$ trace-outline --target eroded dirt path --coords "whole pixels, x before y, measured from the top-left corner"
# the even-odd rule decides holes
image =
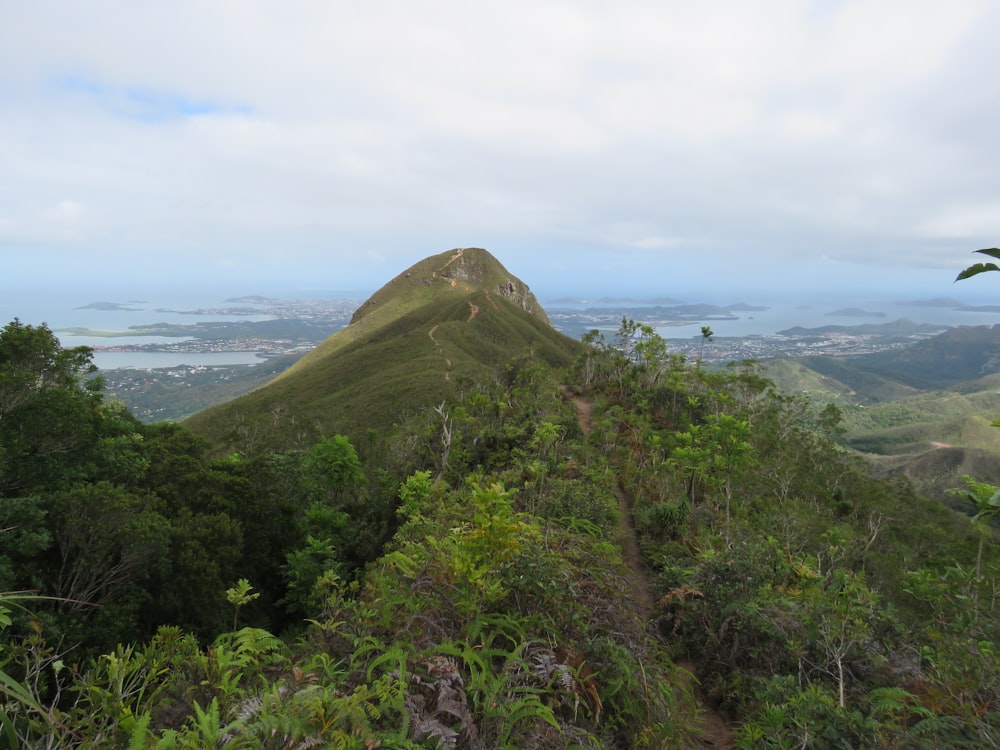
[[[619,533],[623,550],[623,558],[632,573],[634,599],[643,609],[645,619],[651,618],[655,607],[652,587],[640,552],[629,503],[620,482],[613,487],[619,506]],[[735,732],[722,715],[708,704],[701,692],[693,674],[695,665],[688,663],[678,664],[687,688],[692,690],[701,705],[698,747],[716,750],[734,750],[736,738]],[[592,429],[592,405],[590,401],[579,397],[572,397],[580,428],[586,434]]]
[[[435,324],[428,330],[428,336],[438,352],[445,360],[447,368],[443,376],[445,380],[450,380],[450,373],[453,363],[451,359],[444,357],[440,342],[435,335],[440,325]],[[480,307],[470,301],[469,303],[470,313],[467,322],[471,322],[480,311]],[[451,259],[455,260],[460,254]],[[453,287],[456,283],[452,281]]]
[[[435,333],[438,329],[438,325],[434,325],[428,332],[429,337],[438,352],[445,360],[446,366],[447,368],[443,376],[444,380],[450,381],[450,371],[452,367],[452,361],[444,356],[441,351],[441,346],[439,340],[435,337]]]
[[[631,513],[625,496],[620,486],[615,486],[615,492],[619,506],[619,530],[623,551],[623,557],[626,563],[631,570],[636,581],[633,590],[636,599],[643,607],[643,616],[647,619],[651,618],[654,608],[654,602],[634,528]]]
[[[616,483],[614,489],[619,507],[619,534],[623,552],[623,558],[633,575],[633,592],[635,600],[642,605],[644,618],[648,619],[652,614],[654,606],[651,588],[639,548],[628,501],[620,483]],[[577,412],[579,426],[586,435],[592,427],[592,417],[591,402],[575,396],[573,402]]]

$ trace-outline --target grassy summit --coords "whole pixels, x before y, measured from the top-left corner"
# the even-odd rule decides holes
[[[307,446],[322,436],[340,432],[359,439],[368,429],[384,429],[405,415],[456,398],[464,385],[481,380],[517,356],[527,355],[549,367],[565,367],[583,346],[555,330],[527,285],[511,274],[486,250],[466,247],[425,258],[390,281],[359,307],[349,324],[264,387],[225,404],[194,415],[187,424],[224,450],[252,451]]]

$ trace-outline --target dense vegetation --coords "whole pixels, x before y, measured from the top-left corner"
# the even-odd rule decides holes
[[[484,379],[464,378],[448,401],[428,400],[392,425],[348,437],[330,432],[290,450],[259,439],[226,456],[182,425],[142,425],[117,404],[104,402],[85,349],[63,350],[48,329],[13,322],[0,332],[0,508],[4,542],[0,564],[0,741],[10,747],[247,748],[359,747],[696,747],[706,711],[728,718],[732,742],[743,748],[995,747],[1000,741],[994,532],[995,488],[970,480],[964,491],[974,519],[917,496],[905,482],[881,482],[839,444],[840,412],[776,392],[751,362],[716,373],[671,353],[651,328],[626,321],[613,341],[590,333],[573,368],[557,372],[531,353],[515,354]],[[637,533],[642,562],[622,554]]]

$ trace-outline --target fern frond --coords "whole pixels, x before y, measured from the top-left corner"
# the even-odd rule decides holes
[[[511,736],[519,723],[526,721],[544,721],[560,732],[561,728],[550,707],[543,704],[537,695],[528,695],[510,704],[505,707],[505,715],[501,732],[501,747],[509,746]]]

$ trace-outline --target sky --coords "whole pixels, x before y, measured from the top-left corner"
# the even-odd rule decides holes
[[[1000,246],[1000,4],[989,0],[526,1],[318,0],[64,0],[0,1],[0,289],[119,283],[239,288],[253,294],[277,287],[373,290],[413,263],[453,247],[485,247],[541,296],[559,294],[649,294],[685,298],[702,289],[747,299],[791,288],[807,293],[849,290],[909,296],[992,297],[1000,279],[990,274],[952,284],[976,248]]]

